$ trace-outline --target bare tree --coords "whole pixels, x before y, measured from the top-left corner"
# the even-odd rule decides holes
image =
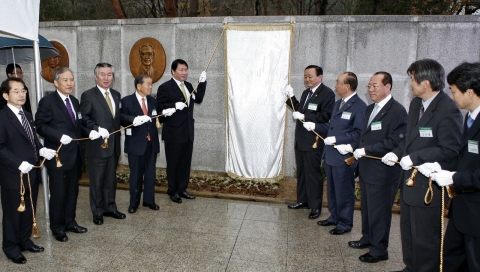
[[[127,17],[127,16],[124,9],[121,1],[119,0],[110,0],[111,3],[116,15],[118,19],[126,19]]]

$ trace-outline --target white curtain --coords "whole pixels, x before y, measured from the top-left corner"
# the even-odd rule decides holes
[[[0,17],[0,35],[9,37],[26,39],[34,41],[38,41],[39,14],[40,0],[1,0]]]
[[[289,25],[255,26],[239,26],[227,25],[225,47],[226,52],[227,106],[227,174],[238,178],[276,181],[283,178],[283,162],[286,114],[285,97],[282,93],[282,89],[289,83],[290,58],[293,36],[293,27]]]

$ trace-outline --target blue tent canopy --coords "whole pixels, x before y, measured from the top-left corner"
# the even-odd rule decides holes
[[[0,64],[5,65],[15,62],[16,63],[21,63],[30,62],[34,61],[33,41],[29,40],[17,39],[14,38],[0,37]],[[38,35],[39,39],[40,58],[41,60],[60,55],[56,49],[47,39],[40,35]]]

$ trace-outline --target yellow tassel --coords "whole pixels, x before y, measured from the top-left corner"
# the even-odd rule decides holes
[[[349,166],[353,164],[355,160],[355,158],[353,155],[352,157],[345,159],[345,163]]]
[[[108,149],[108,138],[104,138],[104,142],[101,146],[101,147],[106,149],[107,147]]]
[[[156,118],[156,126],[157,128],[161,128],[162,126],[160,122],[159,121],[158,116],[154,118]]]
[[[17,209],[18,212],[24,212],[25,210],[25,203],[24,199],[25,189],[23,181],[23,175],[21,171],[20,172],[20,204],[18,208]]]
[[[454,188],[452,187],[454,186],[448,185],[447,184],[446,188],[450,199],[452,199],[456,196],[456,192]]]
[[[36,222],[34,222],[33,225],[33,237],[36,238],[40,237],[40,234],[38,229],[37,226]]]
[[[407,186],[412,187],[415,185],[415,177],[418,171],[416,168],[412,171],[412,172],[411,176],[405,181]]]
[[[58,167],[62,167],[63,166],[61,162],[60,161],[58,153],[58,151],[55,156],[56,158],[56,166]]]
[[[25,205],[24,196],[22,195],[20,199],[20,204],[18,208],[17,209],[18,212],[24,212],[25,210]]]
[[[314,143],[312,146],[312,148],[316,149],[318,146],[318,142],[319,138],[317,135]]]

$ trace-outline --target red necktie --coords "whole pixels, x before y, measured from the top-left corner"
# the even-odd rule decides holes
[[[148,116],[148,114],[145,102],[145,98],[142,98],[142,108],[143,114]],[[148,132],[147,137],[148,141],[152,140],[151,139],[150,135]]]

